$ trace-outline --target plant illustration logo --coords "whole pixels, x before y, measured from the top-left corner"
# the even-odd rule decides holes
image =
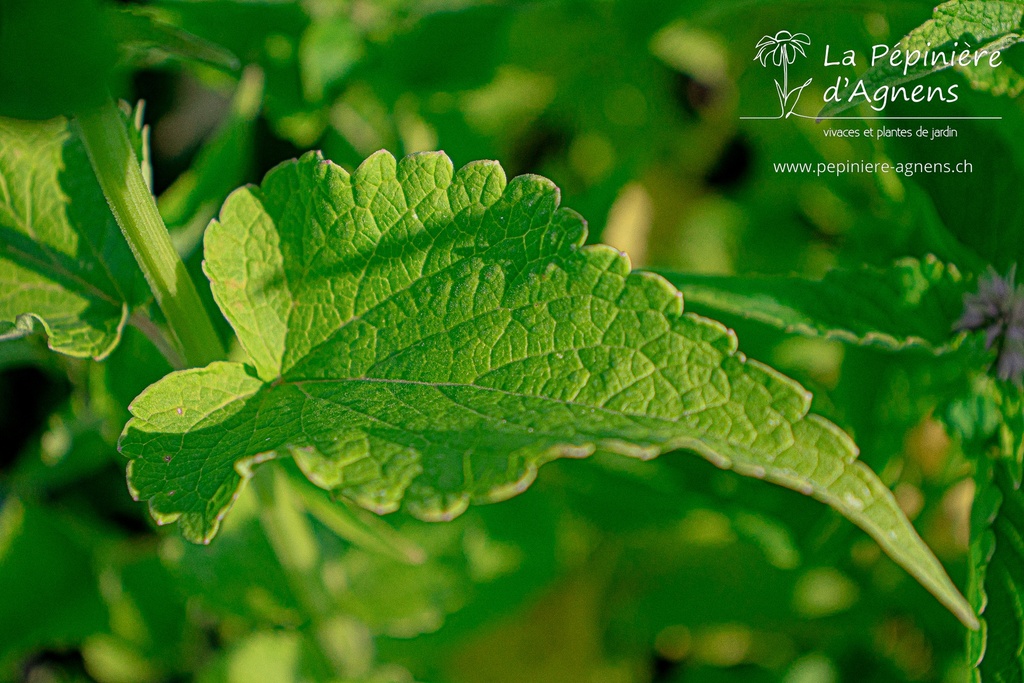
[[[768,67],[770,61],[777,67],[782,67],[782,84],[777,78],[775,82],[780,102],[781,112],[777,118],[787,118],[792,115],[803,91],[814,79],[809,79],[801,85],[792,89],[789,88],[789,68],[796,60],[798,54],[806,58],[805,47],[811,44],[810,38],[804,33],[793,33],[783,30],[773,35],[765,35],[757,44],[758,51],[754,59],[760,62],[764,67]]]

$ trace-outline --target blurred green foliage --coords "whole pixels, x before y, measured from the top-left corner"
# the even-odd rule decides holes
[[[1021,680],[1020,593],[1020,505],[999,502],[1019,493],[1022,423],[1020,389],[986,376],[989,355],[975,334],[937,357],[920,347],[900,351],[788,335],[765,320],[713,308],[702,309],[737,329],[745,354],[779,368],[815,392],[815,409],[847,430],[961,587],[973,560],[972,597],[982,600],[987,562],[995,557],[992,623],[966,646],[963,627],[860,532],[812,499],[719,470],[685,452],[644,464],[606,455],[548,465],[528,492],[501,505],[477,507],[448,525],[425,524],[399,513],[380,519],[350,509],[332,517],[299,482],[283,500],[279,522],[323,590],[315,616],[264,530],[267,511],[247,488],[212,546],[194,547],[155,527],[125,489],[123,460],[114,447],[132,398],[171,369],[146,338],[133,327],[102,365],[48,355],[39,336],[0,345],[0,680],[133,682],[168,681],[553,682],[636,683],[966,681],[991,632],[998,660],[982,666],[982,680]],[[1002,117],[1001,121],[960,121],[955,141],[827,139],[813,120],[740,121],[748,112],[775,111],[776,95],[752,55],[759,36],[786,26],[867,54],[874,43],[892,43],[933,16],[931,3],[617,0],[509,2],[462,0],[154,0],[136,20],[112,19],[114,9],[83,0],[60,4],[2,0],[0,12],[0,115],[44,119],[88,106],[105,88],[130,101],[146,99],[154,189],[177,246],[200,284],[202,231],[229,191],[309,147],[349,168],[380,147],[397,155],[443,148],[457,164],[495,157],[512,173],[540,172],[563,188],[563,203],[590,219],[591,237],[628,251],[635,265],[699,275],[796,275],[813,282],[835,268],[888,267],[899,258],[934,256],[961,269],[964,292],[988,263],[1003,272],[1024,258],[1024,145],[1020,99],[969,92],[941,114]],[[974,175],[809,175],[773,173],[774,162],[929,159],[974,161]],[[928,82],[969,86],[978,74],[943,72]],[[980,507],[970,514],[974,488],[992,486]],[[1019,46],[1004,53],[1011,67],[1024,63]],[[803,97],[820,99],[824,86],[814,83]],[[972,463],[999,457],[992,470]],[[895,103],[890,113],[919,114]]]

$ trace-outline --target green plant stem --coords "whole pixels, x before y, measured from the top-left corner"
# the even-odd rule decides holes
[[[77,115],[76,121],[95,173],[110,207],[146,278],[175,338],[177,349],[170,348],[152,321],[143,316],[135,320],[173,365],[197,367],[224,358],[225,352],[183,262],[175,249],[131,144],[123,117],[111,99],[100,107]],[[271,465],[252,481],[261,506],[260,519],[265,533],[301,607],[308,619],[322,659],[319,666],[329,673],[343,673],[351,664],[330,627],[330,596],[319,573],[319,551],[308,520],[278,467]]]
[[[340,538],[353,545],[409,565],[422,565],[427,559],[426,552],[374,514],[360,510],[343,500],[331,500],[326,491],[315,486],[303,475],[288,469],[290,485],[308,513]]]
[[[81,113],[75,119],[95,173],[110,207],[165,317],[186,364],[192,367],[204,366],[225,356],[225,352],[186,268],[174,248],[131,144],[125,122],[114,101],[108,98],[104,104],[93,110]]]
[[[292,491],[286,476],[278,465],[269,462],[251,481],[260,504],[260,520],[265,534],[286,575],[293,593],[309,621],[309,626],[318,646],[318,651],[322,658],[320,666],[335,674],[343,674],[349,667],[345,655],[331,636],[328,620],[331,614],[331,598],[320,574],[319,549],[309,521]]]

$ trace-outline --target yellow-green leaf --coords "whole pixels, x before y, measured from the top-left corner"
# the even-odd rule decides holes
[[[684,312],[681,294],[659,275],[631,272],[626,256],[606,246],[584,246],[587,226],[575,212],[559,207],[559,190],[545,178],[523,175],[508,182],[498,163],[477,161],[456,172],[443,153],[417,154],[401,161],[378,152],[351,174],[313,153],[273,169],[259,186],[233,192],[205,237],[205,266],[216,300],[233,326],[251,364],[223,363],[171,374],[137,398],[120,444],[128,458],[130,487],[161,522],[179,520],[186,538],[208,542],[255,463],[290,454],[314,483],[383,513],[403,506],[423,520],[450,520],[472,503],[500,501],[526,489],[543,463],[559,457],[584,457],[598,448],[646,459],[674,449],[690,449],[725,467],[795,489],[824,501],[862,527],[968,625],[975,617],[879,478],[857,459],[857,448],[839,428],[809,411],[810,394],[797,383],[739,353],[734,335],[718,323]]]

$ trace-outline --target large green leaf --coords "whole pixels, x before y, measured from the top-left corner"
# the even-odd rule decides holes
[[[661,272],[663,276],[682,291],[688,305],[752,319],[791,332],[814,336],[834,337],[846,341],[889,348],[922,347],[933,350],[944,350],[954,341],[953,326],[962,311],[962,279],[956,268],[929,258],[923,262],[905,258],[886,270],[864,267],[854,270],[833,270],[820,280],[791,277],[735,277]]]
[[[72,356],[103,358],[115,348],[133,305],[146,298],[146,283],[109,209],[79,138],[63,118],[38,123],[0,119],[0,339],[26,334],[38,320],[48,334],[50,348]]]
[[[968,654],[974,667],[974,681],[1007,683],[1024,681],[1024,493],[1004,462],[989,462],[983,459],[979,464],[976,495],[972,514],[971,579],[969,593],[972,603],[982,618],[982,628],[968,636]]]
[[[1009,93],[1015,95],[1024,87],[1020,76],[1005,63],[993,69],[989,66],[987,54],[1004,50],[1020,41],[1024,25],[1024,3],[1019,0],[951,0],[936,7],[932,18],[905,36],[893,49],[900,49],[904,55],[914,51],[961,55],[965,49],[984,53],[978,64],[956,68],[964,73],[974,87],[998,94]],[[924,58],[906,70],[902,60],[894,67],[890,60],[882,58],[860,78],[869,94],[883,86],[896,86],[950,67],[949,60],[942,60],[934,64]],[[842,91],[836,101],[825,106],[819,113],[820,117],[834,116],[854,106],[861,99],[851,102],[849,97],[857,85],[855,81]]]
[[[501,501],[527,488],[542,463],[558,457],[584,457],[598,448],[644,458],[679,447],[694,450],[721,466],[797,489],[826,502],[859,525],[969,625],[975,617],[880,480],[858,460],[854,443],[836,426],[809,412],[810,394],[793,381],[737,352],[735,335],[716,323],[682,311],[682,297],[666,280],[649,273],[631,273],[626,256],[604,245],[583,247],[587,227],[575,212],[558,208],[559,191],[548,179],[523,175],[509,183],[497,162],[473,162],[456,173],[441,152],[408,157],[399,164],[385,151],[369,158],[353,175],[312,153],[271,170],[261,185],[233,192],[205,236],[206,268],[216,300],[233,326],[253,366],[222,362],[169,375],[137,398],[120,444],[129,463],[129,487],[161,523],[178,520],[187,539],[208,542],[255,463],[289,453],[313,482],[383,513],[400,506],[429,521],[452,519],[472,502]]]

